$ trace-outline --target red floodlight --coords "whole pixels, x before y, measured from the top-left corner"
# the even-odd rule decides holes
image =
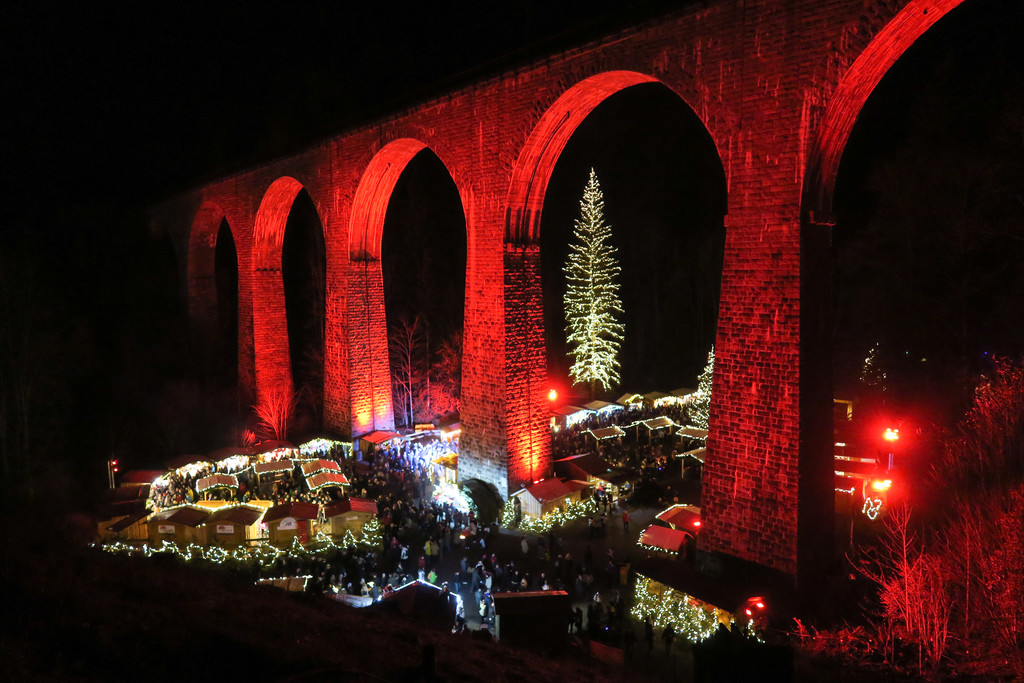
[[[872,481],[871,486],[872,489],[878,492],[883,492],[887,491],[891,488],[892,484],[892,479],[885,479],[883,480],[876,480]]]
[[[553,402],[557,400],[558,396],[558,393],[556,389],[553,388],[549,390],[547,395],[549,400]]]
[[[899,440],[899,430],[894,428],[886,428],[883,434],[883,438],[887,441],[894,442]]]

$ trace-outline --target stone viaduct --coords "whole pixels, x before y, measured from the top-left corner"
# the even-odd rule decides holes
[[[393,427],[380,255],[383,225],[391,191],[410,160],[427,147],[444,163],[461,197],[467,232],[460,476],[492,482],[502,494],[547,472],[549,461],[538,235],[546,188],[556,161],[578,125],[607,97],[642,84],[657,83],[683,100],[702,121],[717,149],[727,183],[726,239],[718,325],[711,432],[705,472],[703,554],[751,561],[799,581],[810,577],[832,544],[831,353],[828,332],[831,318],[830,259],[833,189],[841,156],[860,109],[889,68],[921,34],[966,0],[709,0],[685,4],[674,14],[509,70],[340,134],[292,156],[211,182],[153,209],[154,222],[176,237],[187,283],[190,315],[200,323],[215,314],[214,256],[219,226],[226,220],[238,252],[238,378],[256,396],[292,385],[281,268],[284,230],[294,199],[304,188],[318,211],[326,247],[324,427],[354,436]]]

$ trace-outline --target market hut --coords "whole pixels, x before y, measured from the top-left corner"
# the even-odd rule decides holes
[[[458,453],[450,452],[437,457],[431,463],[440,470],[438,478],[441,482],[455,484],[458,479],[458,467],[459,457]]]
[[[205,541],[207,545],[215,545],[232,546],[242,545],[259,540],[259,532],[257,523],[263,515],[264,510],[255,506],[239,505],[231,505],[220,508],[209,515],[203,523],[206,535]]]
[[[350,484],[346,476],[339,472],[334,472],[324,471],[306,478],[307,485],[310,491],[315,492],[321,489],[328,488],[341,488]]]
[[[232,498],[238,489],[238,480],[235,475],[221,474],[213,474],[196,480],[196,487],[197,493],[204,495],[204,497],[209,498],[217,492],[226,492],[228,499]]]
[[[646,550],[675,557],[685,554],[684,548],[691,535],[688,532],[654,524],[645,529],[638,540],[637,544]]]
[[[309,541],[311,524],[318,518],[320,506],[314,503],[298,502],[285,502],[271,508],[264,514],[264,521],[267,525],[270,541],[274,545],[280,547],[287,547],[291,545],[294,538],[298,537],[300,542],[304,544]]]
[[[201,508],[186,505],[163,510],[154,514],[148,521],[149,540],[154,545],[159,545],[164,541],[170,541],[182,546],[192,543],[203,543],[203,531],[199,527],[209,515],[209,511]]]
[[[281,479],[295,468],[292,459],[285,458],[283,459],[256,463],[254,470],[256,475],[257,485],[256,489],[260,497],[266,499],[272,495],[273,483]]]
[[[570,596],[564,591],[531,591],[527,592],[503,592],[493,594],[495,617],[495,635],[502,642],[513,646],[549,652],[560,652],[565,648],[568,637],[565,626],[571,614],[572,604]]]
[[[105,540],[142,541],[148,540],[149,534],[147,519],[151,513],[150,509],[146,508],[115,519],[107,523],[100,531],[101,538]]]
[[[563,479],[577,480],[586,482],[592,492],[601,487],[612,500],[622,497],[628,496],[632,489],[632,484],[640,478],[639,472],[631,469],[614,467],[598,455],[593,453],[586,453],[567,457],[553,462],[556,475]]]
[[[362,498],[349,498],[338,500],[324,506],[324,513],[327,520],[327,527],[325,531],[332,536],[341,537],[348,531],[357,536],[361,533],[363,525],[369,520],[375,518],[378,513],[376,501]]]
[[[597,416],[602,417],[624,410],[624,406],[617,403],[600,400],[594,400],[585,404],[584,408],[590,411]]]
[[[654,518],[660,521],[670,528],[689,532],[695,535],[699,532],[701,525],[701,508],[696,506],[676,504],[658,513]]]
[[[538,517],[542,516],[557,509],[573,498],[573,491],[563,482],[556,478],[539,481],[514,493],[513,496],[519,499],[523,514]]]
[[[550,423],[552,431],[560,431],[571,427],[578,423],[587,419],[592,413],[588,410],[578,406],[566,405],[553,408]]]
[[[357,456],[361,459],[371,456],[376,449],[381,447],[393,440],[401,437],[401,435],[395,432],[383,430],[378,430],[359,437],[356,440]]]
[[[674,403],[675,399],[672,395],[659,391],[652,391],[643,395],[642,403],[644,408],[657,408],[666,406]]]
[[[588,433],[598,441],[601,441],[607,439],[619,438],[625,435],[625,431],[616,425],[610,425],[612,426],[588,430]]]

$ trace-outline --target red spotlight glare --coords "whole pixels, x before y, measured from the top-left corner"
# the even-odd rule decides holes
[[[886,428],[883,434],[883,438],[887,441],[894,442],[899,440],[899,430],[892,428]]]
[[[694,527],[699,527],[701,526],[701,522],[699,521],[694,521],[693,524]]]
[[[879,492],[883,492],[888,490],[892,487],[892,482],[889,478],[884,480],[874,480],[871,485],[874,490]]]
[[[762,602],[757,602],[756,605],[759,609],[763,609],[764,607],[764,603]]]
[[[552,388],[553,389],[550,389],[548,393],[548,397],[549,401],[556,401],[558,397],[558,393],[556,389]]]
[[[749,608],[744,610],[747,616],[752,616],[752,611]]]

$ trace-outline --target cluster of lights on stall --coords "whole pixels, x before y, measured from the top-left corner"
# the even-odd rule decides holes
[[[647,577],[638,574],[634,594],[634,604],[630,615],[643,622],[650,616],[655,627],[664,628],[671,624],[677,634],[689,641],[696,643],[707,639],[714,635],[720,623],[726,624],[730,629],[737,628],[737,623],[732,614],[701,602],[682,592],[669,587],[660,592],[653,590],[652,581]],[[757,637],[753,619],[744,627],[747,634]]]
[[[523,516],[517,527],[515,523],[515,513],[514,506],[511,502],[507,502],[502,511],[501,527],[508,529],[517,528],[522,531],[539,534],[545,533],[550,529],[563,526],[575,520],[586,518],[599,512],[597,504],[593,499],[589,498],[583,501],[570,500],[562,508],[549,512],[538,518]]]

